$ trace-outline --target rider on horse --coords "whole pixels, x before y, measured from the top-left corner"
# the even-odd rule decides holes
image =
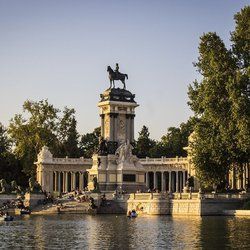
[[[118,77],[120,73],[119,70],[119,66],[117,62],[116,65],[116,69],[115,70],[117,78]]]

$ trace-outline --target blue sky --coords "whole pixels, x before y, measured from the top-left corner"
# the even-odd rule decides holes
[[[135,121],[136,135],[144,124],[149,127],[152,138],[159,139],[167,130],[171,126],[177,126],[192,114],[187,104],[187,87],[194,79],[199,77],[191,62],[197,61],[199,38],[202,34],[209,31],[216,31],[229,47],[229,36],[234,27],[233,15],[250,2],[248,1],[223,0],[195,1],[136,1],[65,1],[61,0],[47,1],[23,1],[1,0],[0,5],[0,121],[6,126],[14,114],[22,112],[22,104],[26,99],[35,100],[48,99],[50,103],[61,109],[66,106],[75,108],[79,133],[90,132],[100,124],[97,105],[100,95],[109,85],[106,69],[108,64],[114,67],[117,61],[120,66],[120,71],[128,74],[127,88],[136,95],[136,100],[141,106],[137,108]]]

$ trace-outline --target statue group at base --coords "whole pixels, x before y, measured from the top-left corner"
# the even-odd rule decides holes
[[[117,163],[118,165],[122,163],[129,164],[133,164],[138,161],[138,158],[132,153],[133,147],[129,141],[127,139],[127,141],[119,146],[116,151],[115,154],[118,158],[117,159]]]

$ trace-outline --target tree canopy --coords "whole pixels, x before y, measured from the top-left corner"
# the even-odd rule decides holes
[[[231,39],[232,43],[231,48],[227,49],[224,43],[218,35],[214,32],[210,32],[202,35],[200,39],[198,62],[194,65],[202,76],[202,81],[196,81],[190,86],[188,91],[189,99],[189,104],[195,115],[197,122],[195,128],[195,139],[192,145],[193,162],[196,168],[198,176],[205,186],[222,183],[231,166],[240,165],[250,160],[250,99],[247,91],[249,84],[249,25],[250,7],[248,6],[235,15],[236,24],[235,31],[231,33]]]

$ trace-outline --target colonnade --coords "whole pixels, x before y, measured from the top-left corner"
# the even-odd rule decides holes
[[[152,189],[156,189],[160,191],[161,191],[182,192],[187,180],[188,176],[188,175],[187,171],[183,170],[184,171],[151,171],[145,173],[146,187],[152,190]]]
[[[250,188],[250,164],[243,164],[243,166],[239,167],[235,167],[230,171],[228,179],[229,179],[229,184],[231,188],[231,189],[246,190],[249,188]]]
[[[54,171],[53,174],[53,191],[66,193],[77,189],[80,190],[82,190],[87,187],[88,183],[88,173],[86,172],[77,172],[59,171]]]

